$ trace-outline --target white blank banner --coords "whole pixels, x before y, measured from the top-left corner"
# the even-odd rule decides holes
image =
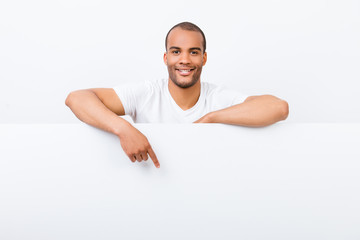
[[[106,133],[83,124],[48,124],[0,125],[0,239],[8,240],[17,239],[77,239],[238,239],[360,239],[360,155],[359,151],[360,135],[360,124],[291,124],[281,123],[265,128],[248,128],[216,124],[136,124],[135,126],[147,136],[161,164],[161,169],[156,169],[151,161],[132,163],[124,153],[116,136]]]

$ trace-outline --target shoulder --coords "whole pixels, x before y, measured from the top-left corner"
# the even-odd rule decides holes
[[[201,82],[201,86],[202,92],[205,96],[208,96],[214,94],[215,91],[219,89],[219,88],[220,87],[215,84],[208,82]]]
[[[202,82],[202,86],[203,92],[206,96],[213,96],[226,95],[231,94],[231,95],[235,94],[236,96],[237,91],[233,89],[228,87],[223,84],[218,85],[213,83],[206,82]]]
[[[162,78],[162,79],[153,80],[151,81],[147,81],[146,84],[148,84],[149,87],[154,91],[162,91],[166,86],[167,88],[167,79]]]
[[[216,84],[207,82],[203,82],[202,85],[203,88],[208,92],[213,94],[218,93],[222,93],[226,94],[231,93],[237,94],[235,93],[240,93],[240,92],[237,88],[231,87],[225,84]]]
[[[226,105],[232,105],[240,103],[244,101],[248,96],[235,88],[231,88],[227,86],[224,84],[217,85],[212,83],[204,82],[203,84],[202,82],[203,92],[208,101],[211,100],[215,103],[220,103]]]
[[[161,79],[159,80],[150,80],[135,82],[129,82],[115,86],[113,88],[118,95],[130,94],[135,95],[142,95],[146,94],[147,95],[152,94],[155,92],[160,91],[163,85],[163,80]]]
[[[146,104],[152,101],[158,97],[161,90],[161,87],[163,84],[161,80],[155,81],[151,81],[147,80],[149,81],[130,82],[119,85],[113,88],[123,105],[126,115],[135,116],[142,109],[143,109]]]

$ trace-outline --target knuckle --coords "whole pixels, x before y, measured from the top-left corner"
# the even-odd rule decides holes
[[[135,162],[135,159],[134,159],[132,154],[127,154],[128,158],[133,162]]]

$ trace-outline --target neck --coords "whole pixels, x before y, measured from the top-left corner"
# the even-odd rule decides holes
[[[174,100],[179,107],[184,110],[190,109],[192,107],[196,104],[198,100],[200,95],[201,85],[200,80],[194,85],[191,87],[187,88],[183,88],[179,87],[173,83],[171,79],[169,79],[168,82],[168,88],[171,95]]]

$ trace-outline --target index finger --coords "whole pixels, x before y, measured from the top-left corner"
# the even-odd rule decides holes
[[[157,168],[160,168],[160,164],[152,148],[150,147],[148,150],[149,155],[153,162]]]

